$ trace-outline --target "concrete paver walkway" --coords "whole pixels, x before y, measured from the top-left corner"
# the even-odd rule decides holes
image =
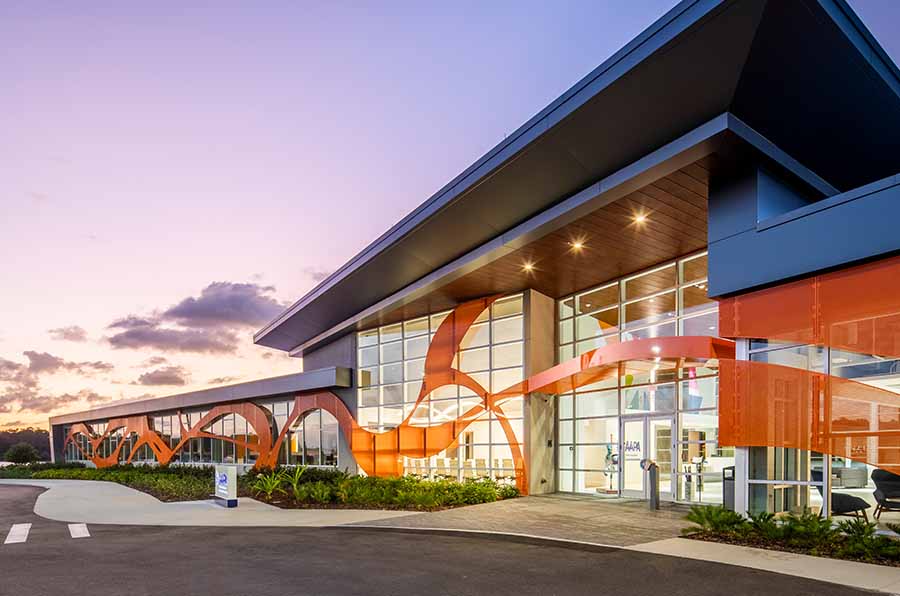
[[[148,494],[111,482],[68,480],[18,480],[2,479],[0,484],[37,486],[49,489],[37,498],[34,511],[37,515],[52,520],[78,523],[157,526],[239,526],[324,527],[359,522],[373,522],[387,518],[408,515],[408,512],[373,510],[317,509],[301,510],[285,510],[250,499],[240,498],[237,509],[226,509],[210,501],[164,503]]]
[[[426,528],[511,533],[613,546],[626,546],[650,542],[679,536],[686,523],[683,519],[689,509],[682,506],[665,505],[658,511],[649,511],[646,502],[626,499],[601,499],[571,495],[548,495],[527,497],[430,513],[418,513],[372,522],[359,522],[366,525],[408,528]]]

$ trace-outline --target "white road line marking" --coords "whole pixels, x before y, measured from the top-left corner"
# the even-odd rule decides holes
[[[69,531],[72,538],[81,538],[90,537],[90,535],[86,524],[82,523],[78,524],[68,524]]]
[[[28,536],[32,523],[25,523],[23,524],[13,524],[3,544],[23,543],[27,541]]]

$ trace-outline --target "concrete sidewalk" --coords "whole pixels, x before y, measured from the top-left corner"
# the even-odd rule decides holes
[[[285,510],[246,498],[240,498],[237,509],[226,509],[210,501],[200,501],[165,503],[145,493],[111,482],[72,480],[21,480],[1,479],[0,485],[25,485],[42,487],[48,489],[37,498],[34,512],[41,517],[58,521],[94,524],[137,525],[156,526],[322,527],[364,522],[372,522],[410,514],[402,511],[326,509]]]
[[[900,594],[900,568],[819,557],[733,545],[680,538],[674,538],[625,548],[633,551],[728,564],[828,582],[892,594]]]

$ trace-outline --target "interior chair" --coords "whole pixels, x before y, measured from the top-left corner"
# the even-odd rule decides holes
[[[876,487],[873,494],[877,504],[875,510],[874,515],[875,519],[880,519],[880,515],[885,511],[900,511],[900,476],[881,469],[874,469],[870,475]]]
[[[868,522],[867,509],[872,506],[862,498],[852,495],[832,491],[831,496],[831,516],[845,516],[861,518]],[[823,478],[821,470],[813,470],[811,473],[811,478],[813,482],[821,483]],[[824,500],[823,487],[819,484],[816,488]]]

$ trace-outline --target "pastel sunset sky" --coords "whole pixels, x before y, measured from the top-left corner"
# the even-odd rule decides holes
[[[251,334],[311,288],[674,5],[675,0],[430,2],[282,2],[156,1],[152,2],[5,0],[0,4],[0,210],[0,428],[47,425],[48,416],[114,400],[163,395],[301,370],[301,361],[252,345]],[[900,58],[900,3],[895,0],[851,0],[852,5],[894,59]]]

